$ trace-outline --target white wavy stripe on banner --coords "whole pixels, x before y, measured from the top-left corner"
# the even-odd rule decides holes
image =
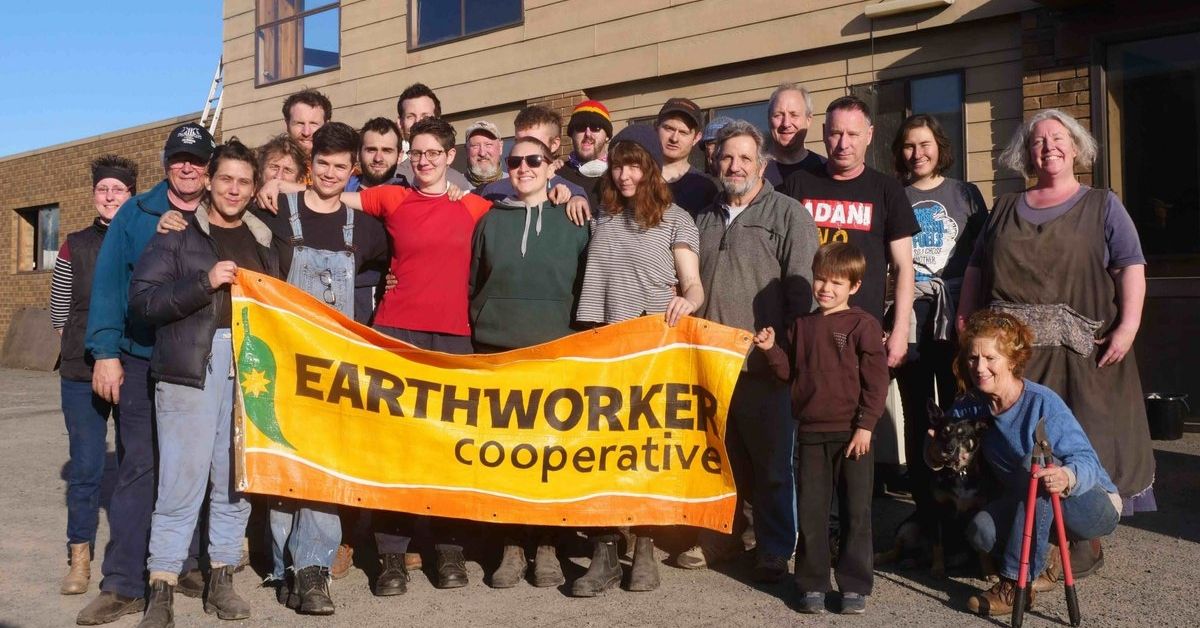
[[[745,359],[745,355],[738,352],[717,347],[684,343],[674,343],[647,350],[609,358],[596,358],[577,356],[563,356],[555,358],[548,358],[517,360],[505,364],[518,364],[532,362],[553,362],[562,360],[586,363],[605,363],[640,357],[677,349],[692,349],[723,354],[740,359]],[[320,326],[289,310],[261,302],[251,297],[234,297],[234,303],[246,302],[290,316],[320,330],[337,336],[347,342],[368,348],[388,350],[378,345],[356,338],[352,338]]]
[[[686,498],[658,495],[649,495],[637,493],[615,492],[595,493],[572,498],[558,499],[536,499],[519,497],[508,494],[471,488],[408,484],[388,484],[365,480],[331,470],[288,452],[265,448],[246,447],[245,452],[273,455],[289,459],[347,482],[379,488],[426,489],[434,489],[447,491],[483,494],[531,503],[564,503],[579,502],[598,497],[629,497],[653,499],[663,501],[687,503],[700,503],[713,502],[736,496],[736,492],[701,498]]]

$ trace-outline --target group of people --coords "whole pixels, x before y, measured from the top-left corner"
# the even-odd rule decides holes
[[[252,504],[267,515],[273,567],[265,583],[277,588],[279,602],[308,615],[334,613],[329,583],[350,569],[355,530],[371,530],[380,560],[372,591],[379,596],[402,595],[423,557],[409,545],[420,529],[428,537],[439,589],[467,585],[464,542],[490,537],[502,556],[488,583],[497,589],[518,585],[531,567],[534,586],[564,585],[554,529],[483,524],[277,498],[248,500],[232,485],[231,428],[235,389],[229,289],[241,268],[277,276],[361,323],[423,349],[461,354],[507,351],[643,315],[662,316],[670,326],[690,315],[755,332],[728,408],[725,441],[740,500],[732,535],[701,532],[672,561],[681,568],[702,568],[753,549],[756,580],[785,580],[793,554],[801,611],[825,612],[832,554],[842,613],[863,613],[872,590],[873,431],[882,414],[890,376],[900,384],[911,478],[918,514],[929,511],[926,400],[935,396],[952,416],[993,420],[983,451],[1006,480],[1004,496],[972,521],[967,539],[1000,558],[1001,583],[971,599],[972,611],[1003,613],[1017,575],[1007,517],[1023,508],[1020,475],[1031,449],[1031,417],[1045,415],[1062,466],[1042,478],[1047,490],[1060,493],[1081,566],[1102,561],[1097,537],[1111,532],[1120,514],[1153,507],[1153,464],[1132,350],[1144,291],[1144,259],[1129,215],[1113,193],[1080,185],[1072,168],[1091,162],[1096,145],[1085,129],[1063,112],[1047,109],[1022,125],[1005,154],[1005,163],[1038,181],[1029,190],[1000,197],[991,213],[976,186],[943,176],[952,161],[949,141],[935,118],[918,114],[905,121],[892,144],[896,173],[884,174],[865,166],[873,131],[871,107],[852,95],[830,102],[821,131],[827,158],[807,150],[813,99],[801,85],[782,84],[769,100],[769,136],[744,120],[706,119],[702,109],[686,97],[667,100],[653,125],[633,123],[616,134],[607,108],[597,100],[580,102],[565,125],[572,151],[559,159],[563,122],[555,110],[533,105],[518,113],[509,154],[494,122],[476,121],[466,131],[467,173],[452,169],[458,139],[433,90],[415,83],[397,99],[397,119],[373,118],[357,130],[333,119],[333,106],[324,95],[308,89],[289,96],[282,107],[285,132],[252,151],[234,137],[219,145],[202,125],[183,124],[170,132],[163,149],[164,180],[139,194],[134,163],[109,155],[92,163],[95,224],[66,238],[53,277],[51,316],[62,334],[62,404],[70,439],[67,595],[89,589],[108,416],[118,425],[118,479],[108,510],[109,530],[99,594],[79,613],[76,623],[95,626],[144,609],[142,627],[172,626],[174,593],[203,598],[205,610],[227,620],[249,617],[252,609],[233,587],[233,574],[246,563],[246,531]],[[618,529],[591,529],[591,565],[569,588],[575,596],[595,596],[622,581]],[[635,527],[628,590],[649,591],[660,585],[654,538],[663,529]],[[1035,576],[1046,563],[1048,523],[1039,528]],[[706,161],[703,171],[689,161],[698,146]]]

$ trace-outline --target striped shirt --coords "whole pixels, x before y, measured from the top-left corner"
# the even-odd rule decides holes
[[[67,322],[71,304],[73,276],[69,250],[66,241],[60,248],[55,264],[51,281],[50,314],[51,322],[54,329],[59,330],[63,329]]]
[[[632,212],[626,211],[614,215],[602,211],[589,224],[591,239],[588,247],[586,269],[576,317],[580,322],[613,323],[648,314],[665,312],[671,298],[677,295],[677,274],[672,249],[676,244],[685,246],[698,254],[699,236],[695,223],[685,210],[673,204],[667,209],[660,224],[650,229],[642,229],[633,219]]]

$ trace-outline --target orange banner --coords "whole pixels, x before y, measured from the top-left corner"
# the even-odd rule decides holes
[[[241,270],[233,292],[235,350],[239,384],[239,487],[246,491],[362,507],[493,522],[567,526],[662,525],[684,524],[728,531],[735,504],[735,489],[723,442],[728,404],[751,339],[750,333],[690,317],[671,329],[659,316],[645,317],[576,334],[539,346],[497,354],[460,356],[422,350],[356,323],[285,282]]]

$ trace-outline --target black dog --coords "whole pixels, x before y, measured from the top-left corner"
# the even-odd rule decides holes
[[[948,421],[941,409],[930,400],[928,407],[930,425],[933,436],[926,450],[931,464],[937,468],[931,475],[933,504],[930,512],[916,512],[898,526],[893,549],[875,555],[876,564],[893,563],[906,556],[929,556],[931,573],[939,577],[945,575],[947,542],[960,537],[971,517],[998,494],[998,485],[980,451],[983,435],[991,427],[988,419]],[[995,571],[990,555],[980,554],[982,571],[986,578],[994,577]],[[925,461],[910,461],[910,464],[925,464]]]

